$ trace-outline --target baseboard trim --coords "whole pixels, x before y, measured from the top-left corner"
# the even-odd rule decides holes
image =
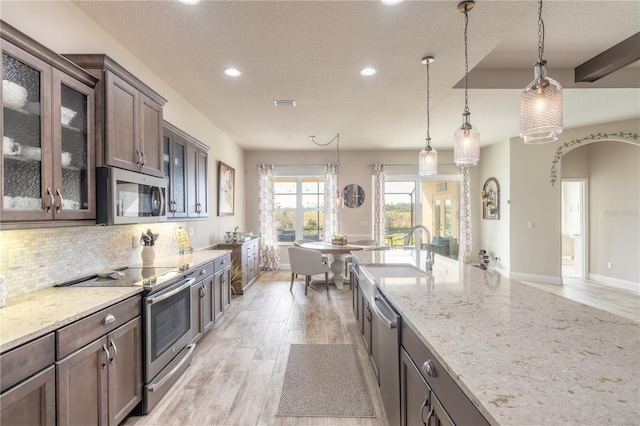
[[[545,276],[539,275],[520,273],[510,272],[510,278],[516,280],[536,282],[541,283],[558,285],[562,285],[562,281],[560,277]]]
[[[630,281],[622,280],[618,279],[597,274],[590,273],[588,279],[593,281],[607,285],[613,287],[631,291],[640,294],[640,283],[635,283]]]

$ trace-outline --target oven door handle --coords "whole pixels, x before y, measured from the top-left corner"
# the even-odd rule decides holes
[[[147,389],[151,392],[155,392],[156,388],[160,388],[169,380],[173,378],[173,377],[180,369],[184,364],[186,362],[190,359],[190,356],[196,347],[196,343],[192,343],[188,346],[189,351],[180,362],[180,363],[173,368],[165,377],[158,382],[150,385]]]
[[[157,297],[151,297],[147,298],[147,304],[152,305],[160,302],[169,298],[185,289],[190,287],[193,282],[195,282],[195,278],[193,277],[183,281],[182,285],[175,289],[168,292]]]

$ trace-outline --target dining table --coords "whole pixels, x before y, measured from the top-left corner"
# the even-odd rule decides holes
[[[328,242],[313,241],[315,242],[306,242],[301,244],[300,247],[318,251],[324,254],[330,254],[333,258],[330,268],[333,274],[329,281],[334,283],[338,289],[343,289],[343,285],[345,280],[344,269],[345,264],[344,260],[345,256],[352,252],[370,248],[370,246],[350,244],[343,245],[335,244]]]

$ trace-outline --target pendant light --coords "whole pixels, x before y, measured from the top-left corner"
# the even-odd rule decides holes
[[[457,8],[458,12],[464,13],[465,18],[464,41],[465,63],[465,85],[464,89],[465,99],[465,105],[463,115],[463,124],[454,132],[454,159],[457,166],[464,167],[473,166],[477,165],[480,155],[480,137],[478,128],[472,125],[469,120],[470,114],[468,104],[468,29],[468,12],[472,10],[475,3],[471,0],[459,2]]]
[[[337,143],[337,160],[336,181],[336,185],[337,191],[336,195],[335,202],[336,207],[341,208],[344,206],[344,199],[341,192],[339,182],[340,155],[339,146],[339,133],[334,137],[329,142],[322,144],[316,141],[315,136],[309,136],[310,140],[315,144],[319,146],[327,146],[336,141]]]
[[[435,176],[437,173],[437,164],[438,160],[437,155],[437,151],[429,145],[431,140],[430,135],[430,114],[429,110],[430,104],[430,89],[429,91],[430,75],[429,70],[430,64],[434,62],[434,57],[428,56],[422,59],[422,64],[425,64],[427,69],[427,132],[425,148],[419,153],[419,165],[418,172],[420,176]]]
[[[542,19],[542,0],[538,0],[538,61],[534,66],[534,79],[522,92],[520,100],[520,135],[524,140],[524,144],[541,144],[555,141],[563,130],[563,97],[561,84],[547,76],[546,61],[542,58],[544,51],[544,23]]]

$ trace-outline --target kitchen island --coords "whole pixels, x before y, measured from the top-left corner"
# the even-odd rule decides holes
[[[402,316],[402,320],[418,337],[489,423],[504,425],[573,424],[640,424],[640,324],[635,322],[532,287],[514,280],[437,255],[431,277],[390,277],[377,279],[376,284]],[[368,265],[409,265],[424,269],[426,253],[412,250],[353,252],[355,259],[366,273]]]

